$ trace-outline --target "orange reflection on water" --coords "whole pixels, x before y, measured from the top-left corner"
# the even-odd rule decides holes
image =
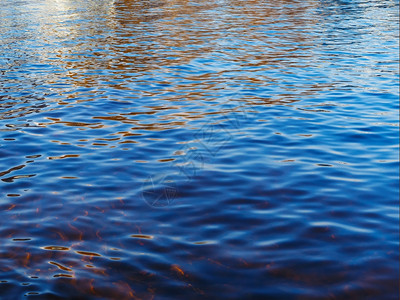
[[[95,256],[100,257],[101,255],[97,253],[93,252],[85,251],[75,251],[75,253],[80,254],[86,256],[91,256],[89,257]]]
[[[48,263],[56,266],[60,269],[65,271],[72,272],[72,269],[71,269],[60,264],[56,262],[51,261]]]
[[[177,265],[172,265],[171,270],[172,270],[176,272],[180,275],[185,276],[185,274],[183,270]]]
[[[136,234],[132,234],[134,235],[131,235],[131,237],[143,239],[152,239],[155,237],[151,235]]]
[[[58,251],[69,251],[72,249],[68,247],[58,246],[46,246],[44,247],[40,247],[45,250]]]

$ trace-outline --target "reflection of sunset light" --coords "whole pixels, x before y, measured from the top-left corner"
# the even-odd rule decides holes
[[[176,287],[186,300],[195,297],[215,298],[232,295],[241,298],[260,291],[260,298],[269,291],[269,283],[298,292],[313,288],[322,296],[329,284],[342,291],[347,284],[355,295],[365,295],[368,284],[384,287],[394,273],[389,264],[381,264],[383,276],[374,281],[378,255],[397,256],[389,241],[396,224],[387,218],[397,218],[387,184],[395,184],[393,150],[397,142],[389,126],[396,126],[391,99],[365,93],[370,87],[379,90],[383,96],[393,96],[390,84],[379,82],[396,74],[392,67],[398,57],[386,49],[394,45],[393,20],[383,8],[396,0],[381,1],[293,0],[43,0],[39,1],[6,1],[1,10],[0,49],[7,67],[0,66],[0,117],[3,122],[0,177],[5,196],[0,205],[3,216],[0,231],[6,238],[0,256],[4,278],[18,286],[30,284],[50,293],[90,295],[112,299],[156,298]],[[358,263],[350,256],[357,251],[361,253]],[[266,283],[252,285],[253,278]]]

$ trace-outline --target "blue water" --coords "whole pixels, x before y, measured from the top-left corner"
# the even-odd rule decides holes
[[[114,0],[32,0],[28,1],[0,0],[0,299],[399,299],[399,0],[230,1],[222,0]]]

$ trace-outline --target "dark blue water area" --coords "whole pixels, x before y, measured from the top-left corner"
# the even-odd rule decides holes
[[[92,0],[22,1],[0,0],[0,299],[399,299],[399,1],[387,0],[232,1],[222,0]]]

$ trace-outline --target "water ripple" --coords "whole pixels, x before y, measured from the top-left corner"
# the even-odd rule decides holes
[[[43,299],[226,299],[396,299],[398,295],[399,206],[398,31],[399,1],[337,1],[331,0],[291,1],[198,1],[128,0],[40,1],[2,1],[0,15],[0,185],[2,194],[0,228],[0,296],[9,299],[32,297]]]

